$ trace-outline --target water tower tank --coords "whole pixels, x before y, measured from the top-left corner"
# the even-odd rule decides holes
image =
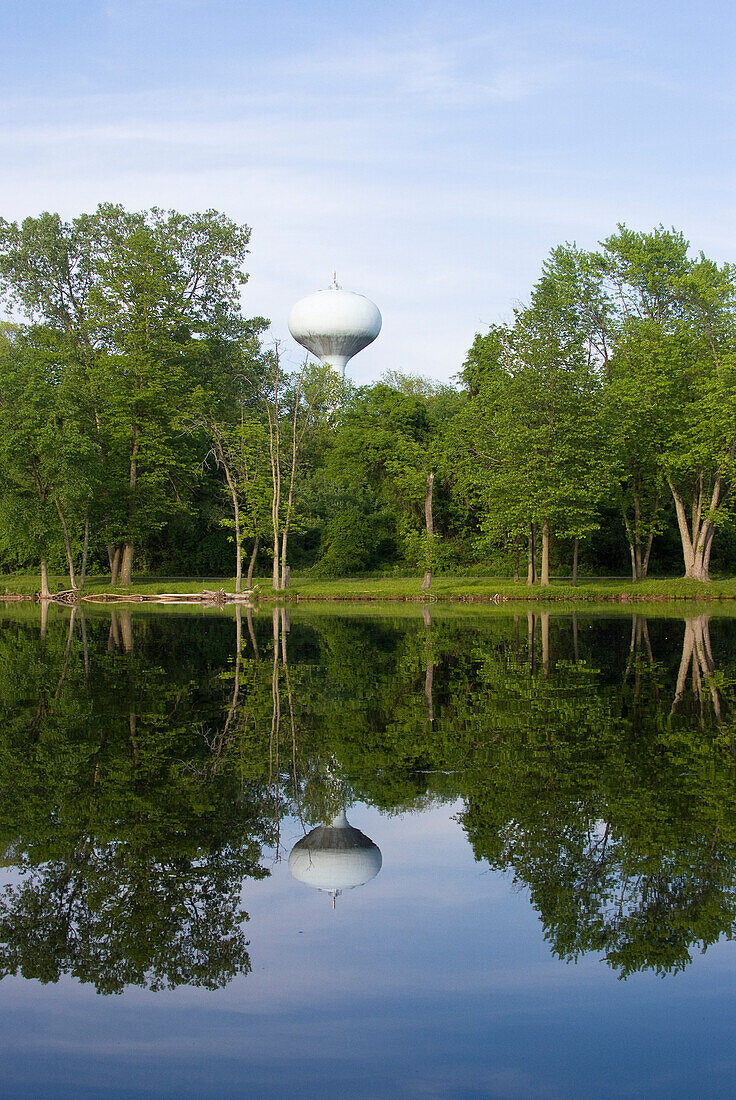
[[[344,375],[348,360],[375,340],[381,329],[382,317],[375,304],[363,295],[354,292],[341,289],[335,280],[329,289],[314,293],[298,301],[293,307],[289,316],[288,325],[294,339],[323,362],[339,370]]]
[[[333,900],[344,891],[363,885],[375,877],[381,869],[382,859],[380,850],[374,842],[359,830],[350,825],[344,812],[336,816],[329,825],[318,826],[295,844],[289,856],[289,867],[294,879],[332,895]]]

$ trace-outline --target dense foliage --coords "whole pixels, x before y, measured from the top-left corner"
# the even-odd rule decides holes
[[[265,321],[243,317],[241,295],[250,230],[213,211],[188,216],[156,209],[134,213],[108,203],[67,223],[51,213],[16,224],[0,221],[0,286],[13,312],[0,334],[0,570],[40,569],[44,590],[49,566],[66,569],[72,589],[92,570],[129,585],[133,568],[161,574],[236,575],[237,587],[251,583],[255,569],[270,571],[275,589],[287,586],[290,565],[326,576],[423,570],[427,587],[435,570],[519,571],[525,553],[527,580],[548,583],[551,569],[576,576],[578,569],[644,578],[652,567],[706,581],[711,565],[733,572],[734,539],[730,527],[736,441],[736,275],[731,267],[690,255],[688,242],[676,231],[637,233],[622,227],[592,253],[567,245],[552,250],[527,306],[516,310],[513,321],[476,336],[454,386],[436,384],[415,373],[389,372],[380,383],[357,389],[320,366],[285,374],[278,348],[267,343]]]

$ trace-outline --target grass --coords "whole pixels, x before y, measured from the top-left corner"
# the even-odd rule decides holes
[[[715,581],[708,585],[682,579],[649,580],[635,584],[624,579],[586,580],[573,587],[569,581],[555,580],[547,587],[531,586],[499,577],[437,575],[433,580],[430,594],[423,594],[420,589],[420,578],[397,578],[320,580],[300,577],[294,578],[288,592],[290,599],[364,600],[386,599],[483,601],[497,598],[501,601],[623,601],[682,599],[736,599],[736,578]]]
[[[407,601],[428,602],[441,601],[498,602],[535,601],[572,603],[609,601],[622,602],[681,600],[736,600],[736,578],[715,580],[706,585],[685,579],[651,579],[636,583],[623,579],[584,579],[573,589],[569,580],[557,579],[548,587],[530,586],[499,577],[437,575],[433,580],[430,594],[423,593],[420,588],[420,577],[346,578],[327,580],[296,574],[285,593],[274,592],[268,579],[258,578],[259,598],[266,599],[341,601]],[[234,591],[234,579],[221,577],[185,578],[135,577],[131,589],[110,586],[108,576],[89,577],[84,590],[85,594],[130,592],[154,595],[162,593],[195,593],[208,590]],[[38,575],[13,574],[0,578],[0,595],[31,595],[39,590]],[[68,580],[62,574],[48,578],[51,591],[59,591],[68,587]]]

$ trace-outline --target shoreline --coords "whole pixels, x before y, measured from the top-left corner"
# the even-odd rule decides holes
[[[83,588],[70,589],[69,579],[59,572],[49,576],[48,598],[40,599],[39,579],[35,574],[19,573],[6,576],[0,584],[0,599],[8,605],[18,601],[71,606],[165,604],[177,603],[217,607],[239,603],[256,606],[326,604],[448,605],[530,606],[567,604],[573,606],[652,606],[666,603],[711,606],[736,604],[736,577],[717,578],[705,583],[681,577],[654,578],[636,582],[624,576],[579,578],[574,587],[567,576],[553,577],[549,586],[531,585],[502,576],[437,574],[433,577],[430,592],[421,588],[421,575],[370,577],[317,578],[308,573],[292,575],[290,585],[284,590],[273,589],[270,576],[261,576],[237,594],[233,576],[153,576],[140,573],[129,586],[111,585],[108,573],[87,577]]]
[[[101,592],[84,594],[65,590],[42,599],[38,593],[6,593],[0,596],[1,603],[27,602],[60,606],[138,604],[221,606],[232,605],[253,606],[258,604],[303,603],[386,603],[443,604],[524,604],[535,603],[621,604],[692,603],[736,603],[736,595],[709,592],[699,593],[606,593],[542,592],[511,594],[502,592],[472,593],[370,594],[366,593],[320,594],[275,592],[265,593],[255,591],[244,593],[205,590],[191,593]]]

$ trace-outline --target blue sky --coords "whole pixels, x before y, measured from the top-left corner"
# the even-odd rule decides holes
[[[506,318],[528,294],[548,250],[565,239],[591,247],[621,221],[640,229],[661,223],[683,229],[694,246],[719,260],[736,259],[736,80],[733,63],[736,15],[728,4],[710,5],[706,17],[689,3],[441,3],[227,2],[220,0],[0,1],[0,82],[4,108],[0,122],[0,216],[17,219],[49,208],[70,217],[105,200],[133,207],[217,208],[254,228],[244,309],[269,317],[291,363],[302,353],[289,337],[285,319],[294,300],[329,283],[333,266],[342,285],[369,294],[381,308],[385,325],[377,343],[353,360],[348,373],[361,384],[392,368],[448,379],[457,373],[475,332]]]

